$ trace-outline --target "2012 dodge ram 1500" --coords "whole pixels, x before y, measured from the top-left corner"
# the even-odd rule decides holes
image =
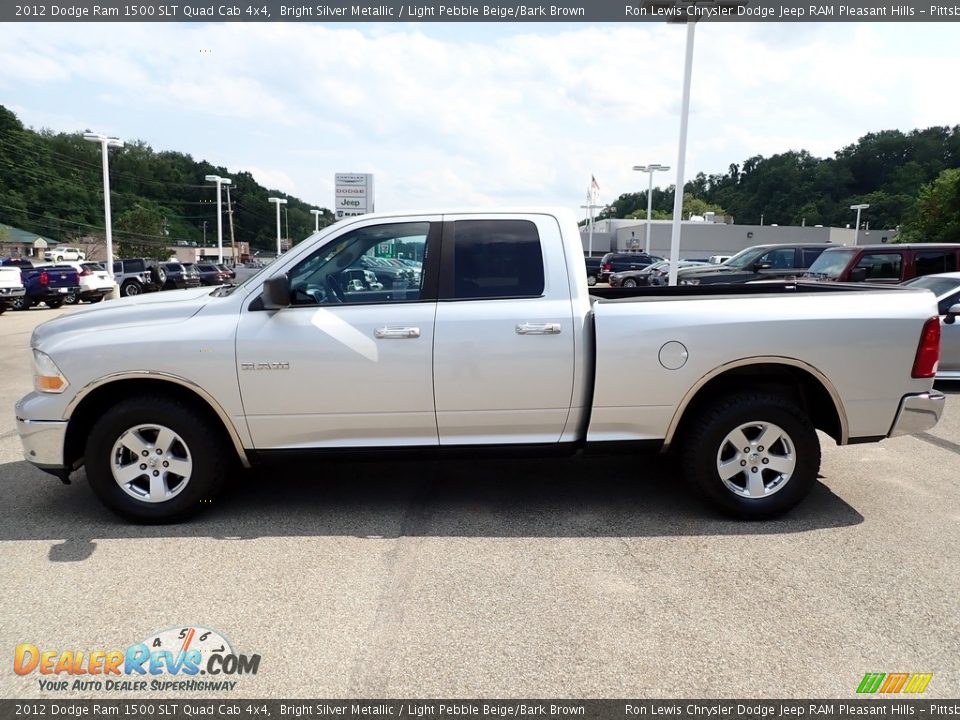
[[[935,299],[928,292],[830,284],[588,290],[576,219],[568,211],[545,211],[369,215],[343,220],[310,237],[242,284],[215,289],[199,288],[119,300],[80,310],[37,327],[32,338],[36,388],[16,405],[17,426],[29,461],[68,482],[69,473],[84,465],[90,486],[108,507],[132,521],[157,522],[181,520],[204,506],[228,479],[234,458],[246,466],[290,453],[533,446],[553,450],[677,448],[687,478],[723,509],[740,517],[764,518],[791,509],[815,484],[820,458],[817,428],[842,445],[926,430],[938,421],[945,398],[931,389],[940,347]],[[356,283],[357,268],[375,264],[398,271],[392,285]]]

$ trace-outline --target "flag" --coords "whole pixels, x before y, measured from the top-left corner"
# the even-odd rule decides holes
[[[599,200],[599,194],[600,188],[598,184],[594,175],[591,175],[591,183],[588,192],[589,204],[597,204]]]

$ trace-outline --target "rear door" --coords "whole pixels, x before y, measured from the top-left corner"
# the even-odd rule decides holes
[[[434,391],[440,445],[555,443],[560,439],[571,404],[574,369],[573,314],[559,223],[554,217],[539,215],[445,215],[439,293],[434,342]]]

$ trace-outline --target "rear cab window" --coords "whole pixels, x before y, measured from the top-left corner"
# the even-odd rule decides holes
[[[443,267],[440,294],[441,299],[467,299],[538,298],[543,295],[545,284],[543,252],[537,226],[529,220],[485,219],[481,220],[458,220],[453,222],[452,253],[444,249]]]

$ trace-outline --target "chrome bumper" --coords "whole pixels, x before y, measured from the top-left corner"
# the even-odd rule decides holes
[[[64,445],[68,422],[64,421],[46,421],[28,420],[16,417],[17,429],[23,446],[25,459],[39,468],[50,471],[64,469]]]
[[[9,298],[15,298],[24,296],[26,293],[25,287],[17,287],[13,288],[5,287],[0,289],[0,297]]]
[[[936,391],[931,391],[925,393],[903,396],[897,414],[888,437],[917,434],[933,428],[941,417],[945,403],[945,395]]]

